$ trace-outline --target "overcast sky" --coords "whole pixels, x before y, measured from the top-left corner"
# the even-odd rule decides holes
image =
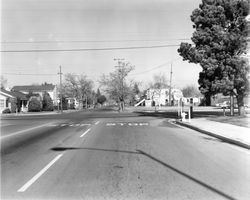
[[[201,0],[2,0],[2,14],[1,18],[2,26],[1,41],[2,50],[35,50],[39,49],[48,50],[60,50],[65,49],[73,51],[35,52],[5,52],[1,54],[1,72],[8,81],[8,86],[33,84],[47,82],[55,84],[59,82],[58,70],[61,64],[63,73],[85,74],[92,80],[97,81],[102,73],[107,74],[114,70],[115,63],[114,58],[123,58],[136,67],[129,78],[148,83],[154,74],[165,73],[169,80],[171,61],[173,65],[173,86],[181,88],[190,84],[197,85],[198,75],[201,70],[200,66],[183,61],[177,52],[177,46],[183,41],[189,41],[193,31],[190,16],[193,10],[200,4]],[[166,45],[166,47],[154,48],[111,50],[92,50],[102,48],[145,47]],[[74,51],[75,49],[93,49],[86,51]]]

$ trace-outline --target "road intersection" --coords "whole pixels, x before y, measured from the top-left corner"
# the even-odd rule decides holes
[[[4,124],[10,124],[4,127],[5,133],[1,139],[1,164],[2,174],[1,181],[2,199],[130,199],[248,199],[250,195],[249,187],[250,175],[247,171],[250,167],[250,159],[247,151],[232,148],[230,144],[225,144],[215,138],[202,135],[198,132],[177,126],[161,118],[142,116],[135,114],[119,114],[103,111],[97,111],[90,113],[84,112],[70,113],[69,115],[38,118],[27,117],[21,120],[4,119]],[[16,124],[20,126],[19,134],[15,134]],[[23,128],[20,124],[24,124]]]

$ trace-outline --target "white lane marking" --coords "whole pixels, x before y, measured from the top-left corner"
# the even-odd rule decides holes
[[[80,124],[75,124],[75,126],[80,126]]]
[[[95,125],[98,125],[100,121],[96,121],[98,122],[95,122]]]
[[[85,131],[80,137],[82,137],[90,131],[90,129],[89,129]]]
[[[90,126],[92,124],[81,124],[81,126]]]
[[[61,154],[57,156],[47,165],[39,172],[33,177],[25,184],[16,192],[25,192],[34,182],[48,170],[60,157],[62,157],[63,154]]]
[[[117,122],[119,123],[106,123],[106,126],[122,126],[126,125],[131,126],[148,126],[149,124],[150,123],[144,122],[138,123],[140,122],[136,123],[122,122]]]
[[[26,132],[40,128],[47,126],[49,126],[51,123],[52,122],[38,126],[23,130],[12,133],[9,134],[1,137],[0,139],[3,139],[16,135]]]
[[[107,123],[106,126],[115,126],[117,124],[115,123]]]
[[[61,127],[68,125],[66,124],[61,124]]]

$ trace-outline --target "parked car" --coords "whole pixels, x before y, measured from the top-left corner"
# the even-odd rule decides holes
[[[224,102],[220,104],[220,107],[223,109],[230,108],[230,102],[228,101],[224,101]]]

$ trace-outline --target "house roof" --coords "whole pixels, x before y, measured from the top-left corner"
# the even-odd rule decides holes
[[[6,90],[2,88],[0,90],[1,95],[5,96],[6,97],[15,98],[15,95],[14,97],[12,93],[11,95],[11,92]]]
[[[55,86],[56,85],[50,84],[46,84],[44,85],[30,85],[18,86],[14,86],[12,89],[12,91],[18,91],[33,92],[51,91],[54,90]]]
[[[2,88],[0,89],[2,90],[0,90],[3,95],[13,98],[19,98],[21,100],[27,100],[27,99],[26,95],[21,92],[17,91],[8,91]]]

